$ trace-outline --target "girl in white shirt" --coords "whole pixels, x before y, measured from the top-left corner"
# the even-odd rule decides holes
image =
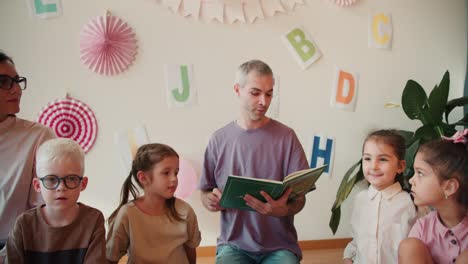
[[[405,139],[394,130],[378,130],[368,135],[363,144],[362,165],[362,170],[365,178],[370,184],[369,188],[357,194],[354,205],[351,222],[353,240],[346,247],[344,253],[344,264],[357,263],[361,264],[372,263],[398,263],[398,246],[401,240],[406,238],[416,218],[416,209],[408,193],[402,190],[397,178],[401,177],[406,165],[404,158],[405,154]]]

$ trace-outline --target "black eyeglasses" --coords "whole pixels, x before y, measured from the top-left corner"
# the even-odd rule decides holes
[[[13,88],[14,83],[18,84],[18,85],[21,90],[25,90],[27,86],[27,81],[26,77],[21,77],[17,76],[15,77],[11,77],[8,75],[0,74],[0,89],[5,90],[9,90]]]
[[[76,175],[69,175],[62,177],[61,178],[55,175],[47,175],[39,179],[42,183],[45,188],[52,190],[57,188],[60,184],[63,181],[65,185],[68,189],[73,189],[77,188],[80,184],[83,178],[83,177]]]

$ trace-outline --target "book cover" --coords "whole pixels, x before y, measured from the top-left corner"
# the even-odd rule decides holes
[[[246,204],[243,198],[247,193],[263,202],[267,202],[260,193],[262,190],[269,194],[275,200],[281,196],[285,190],[289,187],[293,189],[293,190],[288,200],[292,200],[299,196],[303,195],[315,189],[315,183],[323,172],[327,165],[319,167],[303,170],[295,172],[285,177],[284,181],[279,181],[231,175],[228,177],[220,202],[220,206],[226,208],[234,208],[244,210],[254,210]]]

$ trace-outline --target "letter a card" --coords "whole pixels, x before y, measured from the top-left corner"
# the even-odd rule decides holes
[[[332,89],[331,107],[341,109],[347,111],[354,112],[357,98],[358,88],[359,75],[356,73],[345,71],[337,67],[336,66],[334,77],[334,81]]]
[[[320,58],[322,54],[318,47],[310,36],[306,32],[302,27],[294,27],[281,37],[286,46],[301,68],[304,70]]]

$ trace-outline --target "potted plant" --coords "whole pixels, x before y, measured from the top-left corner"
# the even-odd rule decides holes
[[[420,145],[428,141],[439,138],[442,136],[452,136],[456,131],[456,126],[468,126],[468,113],[460,120],[454,123],[449,123],[448,116],[454,108],[468,105],[468,96],[462,97],[448,101],[449,88],[450,82],[449,72],[446,71],[440,83],[434,87],[428,97],[424,89],[414,79],[407,82],[403,92],[401,104],[406,116],[412,120],[416,119],[421,121],[422,125],[415,132],[401,130],[399,131],[406,141],[407,148],[405,158],[407,167],[403,174],[402,187],[407,190],[410,190],[409,179],[414,175],[413,164],[415,155]],[[334,235],[340,223],[341,211],[341,204],[346,200],[356,183],[364,179],[361,163],[361,159],[358,162],[351,166],[345,174],[339,187],[336,195],[336,199],[331,209],[332,213],[329,224]]]

